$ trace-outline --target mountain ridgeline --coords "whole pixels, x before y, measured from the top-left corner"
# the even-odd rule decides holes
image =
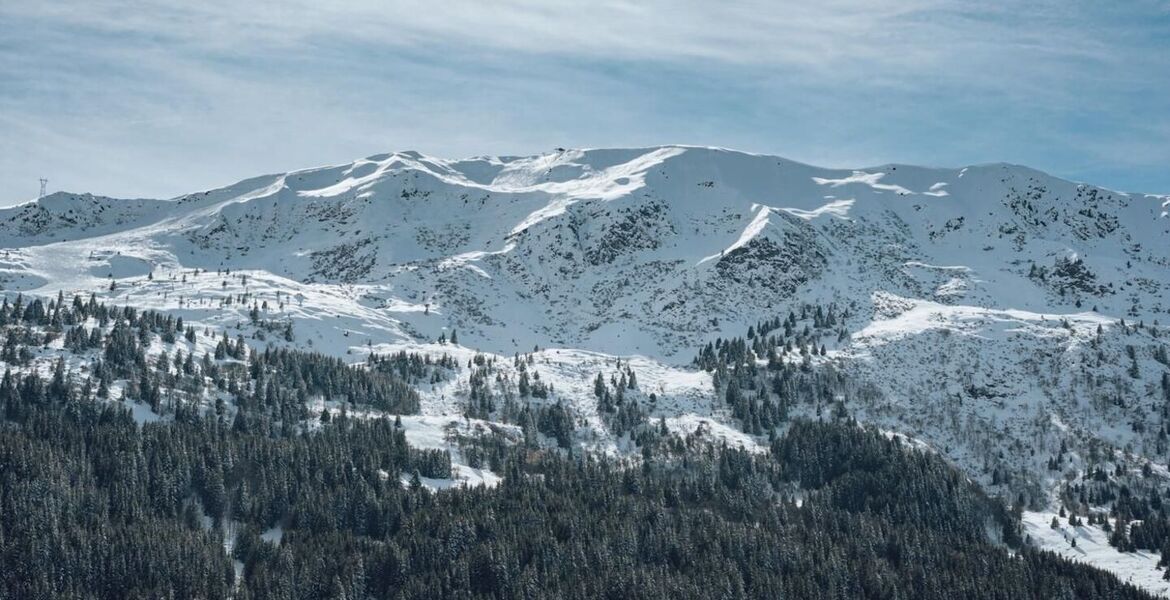
[[[667,357],[685,355],[715,334],[736,335],[778,307],[806,301],[868,304],[875,291],[940,302],[1038,311],[1097,307],[1103,314],[1149,319],[1170,309],[1164,275],[1170,263],[1165,197],[1122,194],[1066,181],[1010,164],[939,170],[897,165],[855,171],[820,169],[774,157],[703,148],[667,147],[652,149],[566,151],[526,158],[483,158],[449,161],[408,153],[377,156],[346,165],[261,177],[168,201],[129,201],[62,193],[0,212],[0,246],[27,249],[52,244],[53,256],[76,261],[69,278],[139,275],[161,268],[257,270],[301,283],[362,286],[368,307],[395,319],[392,334],[438,336],[441,327],[457,327],[468,345],[506,355],[538,344]],[[35,289],[63,274],[32,251],[3,265],[10,289]],[[427,305],[443,319],[419,319]]]

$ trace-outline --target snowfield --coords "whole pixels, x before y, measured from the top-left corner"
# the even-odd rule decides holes
[[[1158,554],[1144,551],[1125,553],[1120,552],[1108,544],[1109,534],[1096,525],[1069,526],[1067,520],[1059,518],[1056,513],[1044,512],[1025,512],[1023,516],[1024,532],[1038,546],[1072,560],[1084,563],[1113,572],[1122,580],[1161,596],[1170,596],[1170,582],[1162,578],[1164,570],[1157,567],[1159,560]],[[1061,526],[1055,529],[1051,527],[1052,519],[1056,517]]]

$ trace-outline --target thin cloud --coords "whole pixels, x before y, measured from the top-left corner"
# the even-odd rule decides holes
[[[1165,156],[1169,142],[1155,134],[1170,118],[1165,5],[1136,3],[1126,9],[1079,2],[997,3],[980,5],[946,0],[779,2],[537,2],[403,1],[196,3],[147,1],[75,0],[0,4],[0,164],[0,176],[14,183],[0,204],[26,199],[43,171],[62,186],[115,194],[169,196],[255,174],[331,162],[407,147],[445,155],[533,152],[559,145],[600,146],[681,142],[733,146],[845,167],[852,162],[1023,162],[1061,174],[1104,173],[1104,184],[1132,188],[1130,181],[1170,188],[1170,177],[1153,174],[1150,157]]]

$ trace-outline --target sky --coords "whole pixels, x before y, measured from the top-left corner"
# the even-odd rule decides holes
[[[40,177],[49,178],[48,189],[127,197],[173,197],[254,176],[347,161],[389,151],[412,150],[443,157],[534,154],[560,147],[627,147],[682,143],[726,147],[781,156],[822,166],[857,168],[894,162],[946,167],[1006,161],[1122,191],[1170,193],[1170,0],[983,2],[936,0],[698,1],[422,0],[200,0],[0,0],[0,207],[36,198]]]

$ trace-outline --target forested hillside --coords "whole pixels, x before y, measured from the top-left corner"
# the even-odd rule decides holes
[[[939,459],[852,423],[797,423],[765,457],[662,437],[647,445],[646,460],[637,467],[606,460],[508,448],[496,458],[505,477],[500,486],[430,491],[419,483],[420,474],[442,478],[447,458],[411,450],[392,419],[335,418],[309,431],[277,426],[259,411],[243,408],[235,414],[179,414],[173,422],[136,425],[126,408],[63,395],[31,377],[3,388],[6,420],[0,430],[0,555],[5,565],[0,584],[4,597],[241,598],[497,597],[502,598],[914,597],[919,598],[1142,598],[1144,594],[1104,573],[1022,546],[1014,516]]]

